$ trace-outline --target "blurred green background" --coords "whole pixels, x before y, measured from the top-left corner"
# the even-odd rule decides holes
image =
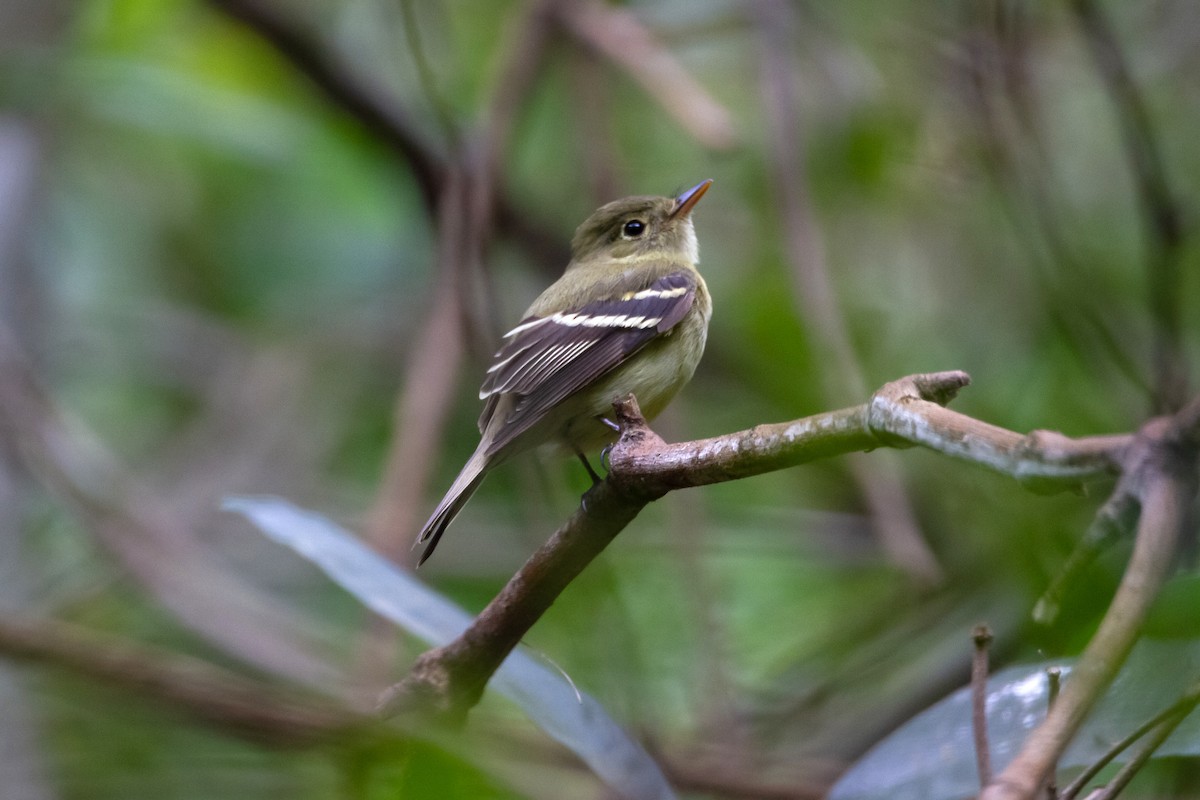
[[[1129,117],[1091,53],[1078,4],[733,0],[592,3],[381,0],[6,0],[0,21],[0,611],[193,658],[275,686],[306,687],[357,709],[404,672],[421,645],[393,635],[313,569],[218,508],[225,494],[275,493],[335,518],[402,562],[417,527],[477,442],[475,392],[497,335],[562,268],[571,231],[597,205],[624,194],[665,194],[714,178],[694,217],[715,309],[706,356],[693,382],[655,426],[669,440],[699,438],[861,403],[880,384],[913,372],[963,368],[974,378],[953,408],[1017,432],[1047,427],[1073,436],[1128,431],[1182,395],[1163,362],[1196,365],[1200,260],[1191,216],[1200,169],[1200,6],[1185,0],[1098,4],[1128,67],[1181,229],[1168,243],[1150,225],[1124,126]],[[668,497],[645,511],[536,626],[527,640],[647,744],[686,797],[812,797],[898,723],[967,679],[972,626],[992,625],[997,664],[1074,654],[1088,638],[1119,577],[1129,543],[1118,544],[1069,587],[1058,622],[1036,627],[1028,614],[1105,496],[1036,496],[1007,479],[918,449],[839,459]],[[86,656],[35,668],[5,662],[0,678],[0,783],[5,798],[162,798],[605,797],[601,783],[504,703],[487,698],[462,737],[290,740],[281,729],[251,734],[82,669]],[[419,576],[472,611],[481,608],[575,505],[587,479],[575,464],[528,456],[494,473]],[[1194,764],[1172,762],[1146,774],[1140,791],[1162,797],[1196,788]],[[1185,591],[1163,617],[1156,635],[1195,636]]]

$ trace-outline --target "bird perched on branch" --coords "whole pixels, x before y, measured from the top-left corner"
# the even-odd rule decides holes
[[[600,481],[583,452],[613,442],[617,426],[608,421],[614,398],[633,392],[647,420],[660,412],[692,376],[705,345],[712,304],[704,281],[697,270],[698,247],[690,212],[713,182],[706,180],[675,197],[635,196],[605,204],[579,226],[572,241],[572,258],[563,276],[541,294],[507,335],[487,372],[479,396],[485,403],[479,422],[481,441],[423,528],[416,543],[428,542],[419,563],[428,559],[448,525],[466,504],[489,470],[515,454],[545,443],[556,443],[576,453],[595,482]]]

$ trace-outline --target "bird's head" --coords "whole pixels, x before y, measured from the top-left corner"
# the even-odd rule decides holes
[[[710,178],[674,197],[635,196],[613,201],[599,208],[578,227],[572,241],[573,265],[592,263],[599,259],[621,262],[660,257],[696,264],[698,249],[690,212],[713,182]]]

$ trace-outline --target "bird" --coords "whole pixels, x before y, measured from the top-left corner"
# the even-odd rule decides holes
[[[691,378],[703,354],[713,303],[698,269],[699,253],[691,212],[713,183],[710,178],[674,196],[634,196],[612,201],[596,210],[577,228],[571,243],[572,256],[563,274],[531,304],[518,324],[504,335],[478,393],[484,404],[478,423],[481,436],[479,444],[420,531],[413,548],[427,542],[417,566],[429,559],[446,529],[493,468],[524,451],[550,442],[578,456],[595,484],[600,481],[584,452],[613,443],[618,428],[610,419],[613,400],[633,392],[647,420],[658,414]]]

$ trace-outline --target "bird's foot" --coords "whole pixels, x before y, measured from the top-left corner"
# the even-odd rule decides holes
[[[603,479],[594,469],[582,451],[576,449],[575,453],[584,467],[592,481],[592,488],[601,483]],[[604,457],[602,453],[602,465],[604,462]]]
[[[595,483],[590,487],[581,495],[580,502],[582,508],[585,513],[589,513],[589,500],[596,492],[600,490],[602,483]]]

